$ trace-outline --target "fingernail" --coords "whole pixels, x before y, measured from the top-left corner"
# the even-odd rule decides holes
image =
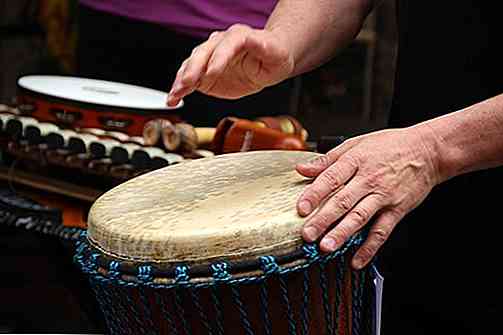
[[[312,210],[312,206],[310,202],[307,200],[302,200],[299,204],[299,209],[302,215],[306,215],[310,214]]]
[[[327,252],[332,252],[336,250],[337,249],[337,245],[335,240],[329,237],[326,237],[321,241],[320,246],[322,249],[323,250]]]
[[[304,229],[304,236],[307,241],[308,242],[312,242],[316,240],[318,236],[318,232],[316,228],[312,227],[308,227]]]

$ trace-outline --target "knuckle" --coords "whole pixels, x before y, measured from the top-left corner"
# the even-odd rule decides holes
[[[329,156],[327,155],[322,155],[313,160],[313,164],[321,167],[325,167],[329,166],[330,162]]]
[[[376,253],[377,252],[377,248],[375,248],[367,244],[368,245],[363,245],[358,252],[360,258],[367,260],[371,259]]]
[[[220,33],[219,31],[215,31],[213,32],[209,35],[209,39],[213,39],[217,37]]]
[[[347,227],[337,226],[336,228],[331,231],[326,235],[328,235],[339,243],[341,244],[345,242],[351,235],[350,231]]]
[[[198,53],[201,49],[201,45],[194,47],[191,52],[191,56],[193,56]]]
[[[181,77],[180,81],[183,86],[190,86],[194,84],[196,80],[195,77],[195,75],[189,71],[186,71],[182,77]]]
[[[325,231],[331,224],[332,218],[326,213],[318,213],[316,216],[316,220],[313,220],[313,222],[311,224],[317,228],[320,232]]]
[[[233,31],[236,32],[248,30],[250,28],[246,25],[241,23],[237,23],[233,25],[229,28],[229,31]]]
[[[398,208],[391,208],[386,214],[390,220],[391,221],[395,223],[396,223],[402,218],[404,214],[402,209]]]
[[[351,198],[349,194],[345,193],[341,194],[336,194],[333,199],[333,201],[337,207],[341,209],[345,212],[349,211],[353,206],[353,203]]]
[[[376,174],[370,174],[365,178],[364,185],[369,189],[374,190],[380,187],[380,179],[378,175]]]
[[[376,241],[379,246],[383,244],[388,239],[389,233],[388,231],[382,228],[375,228],[370,232],[371,238],[375,241]]]
[[[367,223],[370,217],[370,214],[368,210],[364,208],[354,208],[348,215],[350,220],[356,223],[358,227],[365,225],[366,221]]]
[[[328,186],[332,188],[337,188],[340,184],[340,173],[334,168],[333,168],[325,170],[321,176],[321,181]]]
[[[313,203],[319,203],[322,199],[322,194],[318,188],[314,186],[310,186],[306,188],[305,198]]]

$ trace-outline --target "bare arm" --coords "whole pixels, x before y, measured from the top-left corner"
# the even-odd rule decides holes
[[[320,65],[349,43],[357,34],[371,8],[372,0],[280,0],[268,21],[265,29],[255,29],[238,23],[225,31],[213,33],[208,40],[194,49],[190,57],[181,65],[168,96],[168,105],[174,106],[183,98],[196,90],[209,95],[223,98],[234,99],[249,95]]]
[[[292,75],[296,75],[310,70],[326,62],[353,40],[360,31],[365,19],[372,9],[373,0],[280,0],[267,23],[265,29],[276,34],[292,53],[295,66]]]
[[[438,170],[441,181],[469,172],[503,165],[503,94],[497,96],[456,112],[418,124],[416,127],[426,134],[431,134],[425,136],[429,141],[438,162]]]
[[[464,109],[405,128],[384,130],[352,138],[311,163],[299,165],[297,169],[302,174],[315,179],[299,198],[298,208],[300,215],[310,215],[303,230],[304,239],[311,242],[320,239],[320,249],[329,252],[336,250],[351,236],[374,219],[368,238],[356,254],[353,263],[354,268],[360,268],[369,262],[388,238],[394,228],[404,216],[419,205],[428,195],[432,188],[446,180],[467,172],[503,165],[503,94]]]

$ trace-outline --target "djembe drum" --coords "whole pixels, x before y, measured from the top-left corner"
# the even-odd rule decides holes
[[[354,251],[362,242],[362,233],[353,237],[336,253],[322,254],[316,246],[303,243],[300,233],[304,220],[296,214],[295,201],[309,181],[294,171],[295,163],[311,159],[319,154],[303,151],[254,151],[229,154],[195,160],[157,170],[132,179],[105,193],[93,205],[89,214],[87,235],[79,243],[75,259],[90,279],[112,334],[312,334],[369,334],[372,322],[371,309],[372,291],[370,268],[354,272],[348,263]]]

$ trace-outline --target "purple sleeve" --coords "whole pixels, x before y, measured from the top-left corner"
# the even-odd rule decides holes
[[[242,23],[257,28],[262,28],[265,24],[277,1],[273,0],[238,1],[234,0],[146,0],[142,1],[126,0],[80,0],[80,3],[97,10],[103,11],[113,14],[163,25],[182,33],[197,37],[207,37],[212,31],[223,30],[236,23]]]

